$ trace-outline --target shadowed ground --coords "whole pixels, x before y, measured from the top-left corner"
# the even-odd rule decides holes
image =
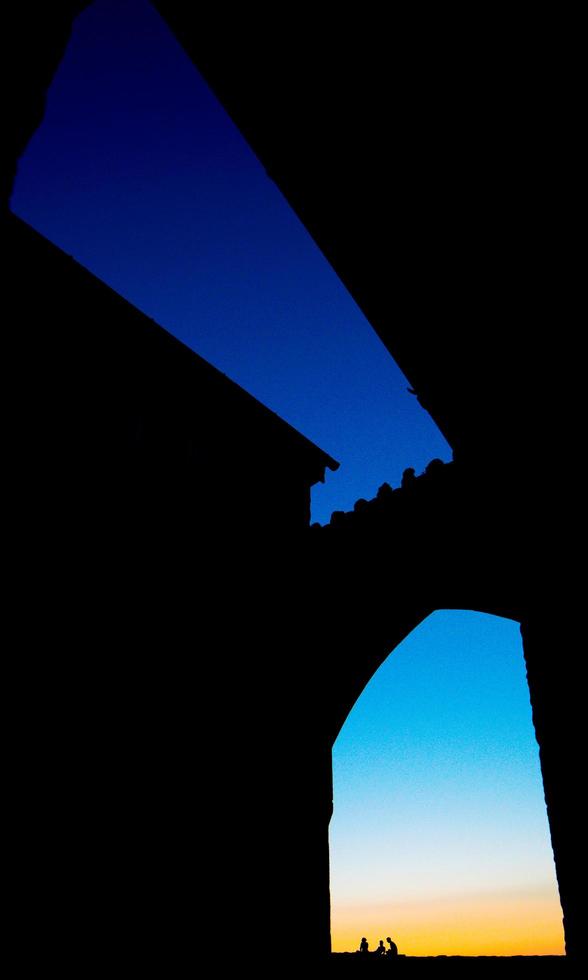
[[[564,956],[462,957],[458,956],[412,957],[400,956],[396,959],[392,960],[371,955],[366,959],[354,953],[331,953],[329,976],[384,976],[388,977],[455,976],[514,977],[518,976],[551,977],[569,976],[570,962]]]

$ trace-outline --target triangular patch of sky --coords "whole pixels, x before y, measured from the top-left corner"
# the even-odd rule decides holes
[[[412,465],[419,472],[434,456],[449,460],[451,451],[430,417],[407,391],[407,382],[361,312],[164,22],[146,0],[98,0],[75,20],[73,35],[49,92],[45,117],[21,160],[11,205],[12,210],[342,463],[341,469],[313,491],[313,519],[325,523],[334,509],[351,509],[356,498],[374,496],[381,482],[399,483],[403,469]]]

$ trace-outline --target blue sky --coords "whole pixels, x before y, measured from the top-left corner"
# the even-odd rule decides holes
[[[341,468],[313,491],[313,519],[326,523],[333,509],[350,509],[357,497],[372,497],[383,480],[398,485],[404,467],[423,468],[433,457],[451,458],[450,450],[433,423],[408,392],[405,379],[311,239],[155,11],[142,0],[97,0],[77,21],[71,43],[50,92],[45,119],[20,164],[12,206],[15,212],[340,461]],[[466,612],[438,612],[418,628],[384,664],[353,709],[334,750],[335,812],[331,828],[334,948],[349,948],[356,931],[395,922],[407,951],[449,952],[469,935],[471,951],[561,951],[561,920],[517,623]]]
[[[327,522],[333,509],[350,509],[358,497],[373,497],[384,479],[398,486],[404,467],[413,466],[419,471],[435,456],[450,460],[452,452],[426,412],[408,392],[406,380],[325,259],[156,12],[142,0],[99,0],[78,19],[72,40],[50,92],[45,120],[21,161],[12,206],[14,211],[336,458],[342,467],[313,492],[313,519]]]
[[[429,903],[456,908],[463,932],[478,930],[468,917],[481,901],[492,904],[493,916],[503,913],[501,942],[515,943],[502,952],[528,952],[525,942],[530,930],[536,929],[549,944],[536,952],[562,952],[561,918],[520,634],[518,623],[481,613],[443,610],[432,614],[389,656],[359,698],[336,742],[333,759],[335,808],[330,830],[333,933],[346,949],[349,909],[357,916],[358,895],[365,907],[386,909],[388,929],[395,929],[414,952],[423,952],[421,944],[438,925]],[[422,908],[422,919],[411,923],[406,911]],[[437,948],[430,952],[455,952],[454,947]],[[519,896],[514,912],[508,898]],[[477,952],[501,951],[478,946]]]
[[[407,860],[405,871],[412,881],[402,881],[402,889],[421,891],[420,871],[428,882],[452,865],[456,883],[462,875],[465,882],[475,881],[483,867],[488,883],[499,883],[508,864],[517,878],[551,871],[551,856],[540,865],[536,833],[546,834],[547,822],[539,773],[538,747],[535,741],[518,623],[468,611],[437,611],[422,624],[387,659],[362,694],[337,741],[334,756],[335,794],[350,802],[337,808],[332,837],[342,845],[350,842],[359,816],[369,832],[354,848],[354,860],[359,868],[367,854],[375,860],[370,875],[383,860],[378,848],[387,843],[391,824],[395,824],[394,865],[397,873],[406,853],[418,845],[420,858]],[[485,843],[483,854],[470,864],[471,848],[478,840]],[[462,853],[456,867],[456,850]]]

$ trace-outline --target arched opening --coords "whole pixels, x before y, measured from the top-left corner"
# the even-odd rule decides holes
[[[373,676],[347,718],[333,749],[334,809],[330,830],[332,944],[334,952],[357,949],[361,936],[367,936],[372,949],[389,934],[406,955],[556,955],[564,953],[562,919],[518,622],[483,613],[442,609],[429,616],[394,651]]]

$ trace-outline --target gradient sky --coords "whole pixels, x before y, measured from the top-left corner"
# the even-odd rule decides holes
[[[313,520],[327,521],[333,509],[350,509],[357,497],[372,497],[384,479],[397,486],[405,466],[422,470],[431,457],[451,458],[450,449],[427,414],[407,391],[407,382],[322,255],[156,12],[142,0],[97,0],[80,18],[48,99],[46,116],[21,162],[11,206],[15,212],[340,461],[341,469],[313,491]],[[334,949],[355,948],[362,934],[373,943],[391,933],[405,952],[563,952],[561,921],[517,624],[469,613],[442,612],[431,617],[384,663],[351,714],[335,748],[335,816],[331,827]]]
[[[406,954],[558,954],[563,952],[562,923],[539,766],[538,749],[534,736],[519,624],[473,611],[442,611],[435,612],[392,652],[361,695],[336,742],[333,759],[335,809],[330,829],[333,948],[340,950],[357,948],[363,934],[374,944],[390,934]]]
[[[351,509],[358,497],[373,497],[382,481],[399,484],[403,469],[411,465],[420,472],[432,457],[451,458],[450,448],[407,388],[408,383],[310,237],[155,10],[141,0],[99,0],[77,20],[74,36],[51,90],[45,118],[20,165],[12,206],[14,211],[342,463],[341,469],[313,490],[313,519],[325,523],[334,509]]]

